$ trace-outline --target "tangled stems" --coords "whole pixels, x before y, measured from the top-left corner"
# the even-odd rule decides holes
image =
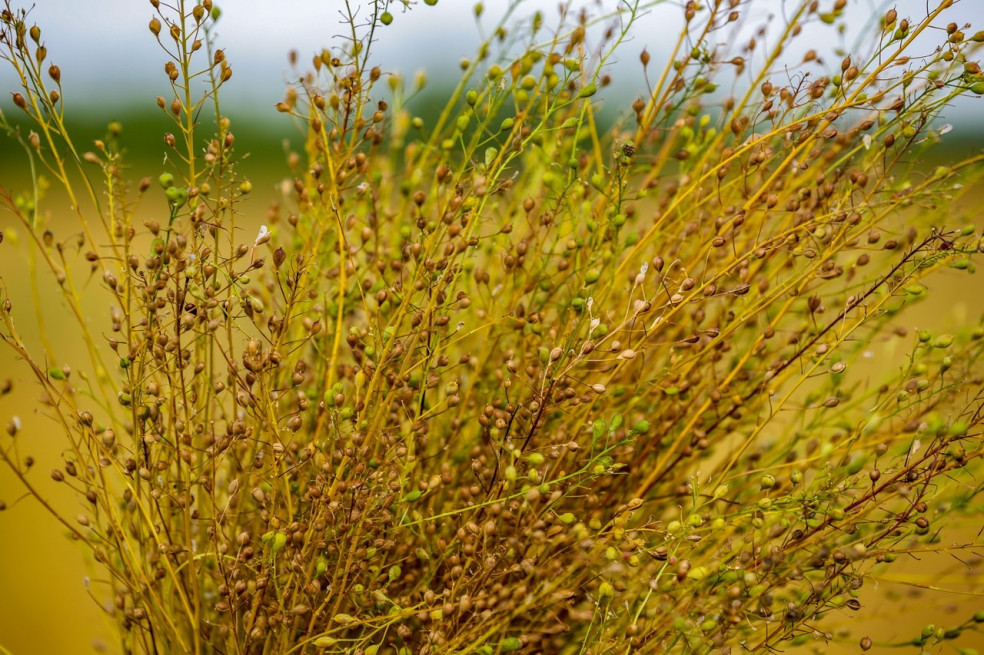
[[[928,169],[919,162],[946,133],[933,120],[956,96],[981,90],[977,35],[946,21],[948,1],[915,18],[886,13],[853,53],[809,53],[798,63],[783,55],[810,30],[839,29],[845,2],[799,2],[767,53],[747,29],[754,2],[686,3],[677,45],[651,85],[649,52],[640,53],[645,90],[610,128],[598,116],[613,59],[627,50],[647,3],[624,3],[608,16],[564,6],[557,16],[519,17],[517,2],[488,31],[435,116],[415,116],[411,98],[426,86],[373,63],[372,45],[412,2],[346,3],[341,35],[297,74],[278,107],[303,137],[264,228],[244,242],[236,218],[253,184],[238,175],[238,142],[218,98],[233,69],[214,37],[220,13],[210,2],[153,3],[150,31],[165,53],[166,94],[156,104],[174,125],[164,136],[168,166],[157,179],[126,180],[119,125],[80,155],[64,124],[59,69],[48,68],[55,95],[40,74],[47,52],[27,13],[6,5],[0,41],[22,84],[13,97],[19,120],[1,119],[35,167],[29,193],[2,188],[3,205],[25,238],[33,278],[54,278],[87,349],[80,359],[28,346],[23,317],[3,290],[0,336],[42,390],[43,408],[65,438],[63,461],[50,476],[85,503],[74,520],[43,497],[11,415],[0,459],[103,567],[124,653],[703,652],[733,645],[759,652],[832,636],[837,612],[862,609],[858,591],[903,553],[977,551],[978,544],[943,542],[944,516],[956,522],[978,503],[983,325],[956,325],[950,333],[910,332],[899,320],[951,271],[970,275],[982,246],[977,226],[959,224],[979,210],[980,155]],[[90,208],[77,207],[83,236],[68,240],[48,226],[47,178],[87,189]],[[858,364],[873,341],[904,343],[909,358],[881,366],[874,384]],[[917,646],[953,639],[984,620],[976,616],[956,626],[921,631]],[[928,55],[912,52],[916,37],[937,34],[941,44]],[[98,272],[97,290],[74,282]]]

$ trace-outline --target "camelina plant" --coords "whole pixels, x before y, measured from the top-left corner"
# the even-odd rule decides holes
[[[937,272],[971,272],[984,243],[973,224],[984,155],[925,165],[926,151],[947,131],[934,119],[956,96],[984,93],[984,77],[973,57],[984,33],[947,21],[951,0],[931,0],[920,15],[875,15],[853,49],[786,56],[808,32],[843,30],[846,0],[678,2],[684,25],[660,61],[626,37],[653,2],[624,0],[600,16],[570,5],[523,17],[511,1],[502,23],[490,26],[439,110],[420,117],[409,100],[420,87],[370,59],[373,46],[406,11],[440,11],[404,0],[339,3],[345,32],[312,59],[292,57],[298,80],[275,107],[300,129],[304,143],[287,157],[284,183],[259,232],[245,233],[238,207],[253,185],[237,173],[242,147],[219,99],[235,69],[215,41],[213,0],[151,0],[149,32],[166,60],[157,105],[174,125],[161,138],[167,161],[157,178],[128,179],[118,123],[95,143],[78,144],[66,127],[57,47],[9,0],[2,12],[1,55],[20,83],[1,122],[30,165],[32,186],[0,191],[7,248],[22,250],[36,288],[58,290],[66,327],[86,348],[62,354],[37,329],[37,308],[18,305],[0,286],[0,337],[19,363],[3,384],[31,386],[64,447],[54,470],[34,469],[13,407],[6,405],[0,456],[10,473],[96,561],[121,653],[307,654],[764,652],[833,639],[826,615],[865,610],[858,590],[903,554],[945,549],[973,564],[980,543],[948,535],[945,524],[980,506],[984,356],[982,324],[954,325],[951,333],[910,331],[898,317],[929,293]],[[638,94],[601,122],[598,113],[614,54],[637,61]],[[915,649],[965,638],[984,618],[967,613],[949,626],[912,627]],[[904,357],[873,369],[855,365],[871,341],[896,340]],[[79,502],[66,516],[37,484],[48,475]],[[71,229],[51,225],[53,212],[72,212]],[[776,11],[770,31],[755,31],[764,9]],[[849,637],[854,650],[873,646],[862,630]],[[8,506],[3,531],[17,523]]]

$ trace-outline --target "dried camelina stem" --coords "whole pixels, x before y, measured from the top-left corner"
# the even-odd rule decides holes
[[[980,155],[921,170],[924,150],[943,136],[932,119],[959,94],[984,92],[975,52],[984,35],[947,21],[948,1],[910,18],[889,10],[851,53],[809,52],[801,63],[782,56],[806,32],[838,28],[846,1],[786,3],[779,39],[750,38],[745,19],[766,2],[686,2],[684,29],[665,63],[641,52],[642,93],[615,127],[603,132],[596,114],[614,52],[625,54],[643,4],[623,3],[597,43],[590,36],[597,17],[575,10],[492,26],[439,114],[414,117],[407,99],[424,85],[368,64],[372,44],[406,7],[381,1],[346,6],[347,39],[318,54],[277,106],[303,132],[304,149],[289,156],[290,175],[261,232],[245,241],[236,225],[239,202],[252,185],[237,176],[238,143],[217,99],[234,69],[214,40],[217,11],[210,0],[173,6],[155,1],[150,30],[167,57],[159,108],[174,124],[163,139],[168,165],[157,180],[127,180],[117,124],[87,152],[71,140],[61,109],[61,77],[27,12],[5,5],[0,46],[22,84],[3,123],[40,175],[61,183],[78,220],[77,237],[50,232],[46,199],[2,188],[3,205],[39,264],[36,278],[52,277],[85,353],[30,349],[21,335],[33,315],[3,293],[0,336],[21,361],[13,380],[34,379],[66,445],[53,479],[85,500],[79,517],[60,515],[40,493],[9,405],[0,459],[103,567],[123,652],[200,653],[703,652],[733,646],[758,652],[830,636],[826,614],[859,609],[858,588],[902,553],[976,549],[940,540],[943,523],[971,506],[980,472],[984,327],[957,325],[952,334],[909,333],[898,320],[941,269],[972,270],[982,242],[975,227],[954,227],[979,212]],[[899,340],[908,358],[884,364],[874,385],[855,364],[871,341]],[[984,618],[980,613],[956,627],[924,630],[914,643],[952,639]],[[917,38],[937,38],[938,49],[912,48]],[[139,199],[154,220],[134,219]]]

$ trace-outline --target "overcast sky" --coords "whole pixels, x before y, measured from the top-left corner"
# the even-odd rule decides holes
[[[163,71],[164,56],[146,27],[154,11],[147,0],[36,0],[29,21],[41,25],[50,60],[61,67],[67,101],[101,113],[124,107],[152,106],[154,97],[167,89]],[[332,37],[341,31],[339,8],[344,6],[343,0],[214,0],[223,12],[218,27],[219,41],[234,69],[234,77],[224,92],[228,105],[250,106],[258,115],[273,114],[272,107],[282,96],[287,73],[287,51],[297,49],[304,64],[321,48],[336,42]],[[440,0],[434,7],[415,0],[418,6],[404,13],[400,1],[390,2],[395,21],[381,31],[375,50],[377,63],[386,71],[399,71],[410,77],[415,70],[425,68],[432,79],[456,75],[459,58],[472,55],[479,35],[469,0]],[[681,2],[661,2],[639,21],[613,68],[617,89],[633,96],[643,87],[637,55],[646,47],[653,57],[653,66],[659,64],[681,24]],[[918,20],[936,0],[898,0],[890,4],[879,0],[849,0],[849,23],[859,28],[893,4],[901,16]],[[976,22],[975,29],[984,29],[984,0],[958,0],[946,15],[956,23]],[[962,103],[946,117],[958,126],[967,122],[984,123],[976,114],[984,108],[983,101]],[[530,0],[520,3],[516,16],[529,16],[537,9],[543,10],[549,21],[556,13],[557,0]],[[773,23],[780,24],[782,8],[795,6],[798,0],[755,0],[751,6],[780,14]],[[833,30],[825,29],[823,43],[802,39],[799,52],[812,46],[821,52],[837,44]],[[487,0],[483,25],[490,25],[509,3],[505,0]],[[5,65],[0,70],[0,87],[5,107],[15,81]],[[575,6],[595,4],[610,9],[618,5],[614,0],[575,1]],[[821,0],[821,8],[833,4],[833,0]],[[14,0],[13,5],[27,4],[30,0]],[[796,52],[786,54],[792,62]],[[353,0],[353,6],[366,3]]]

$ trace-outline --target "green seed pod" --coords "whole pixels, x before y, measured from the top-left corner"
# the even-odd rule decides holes
[[[962,436],[966,434],[970,428],[968,422],[961,420],[957,420],[950,424],[947,433],[952,436]],[[961,444],[955,444],[959,446]]]
[[[187,198],[187,191],[178,187],[171,186],[164,191],[167,198],[172,205],[181,205]]]
[[[593,84],[588,84],[579,91],[577,95],[578,98],[589,98],[597,93],[597,85]]]

